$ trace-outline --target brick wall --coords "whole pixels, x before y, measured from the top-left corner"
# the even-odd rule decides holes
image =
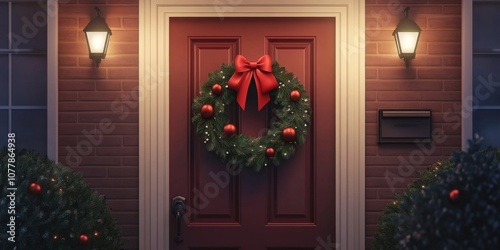
[[[461,89],[460,72],[460,37],[461,9],[460,0],[366,0],[366,144],[366,222],[367,248],[371,247],[378,217],[395,192],[401,191],[420,169],[424,169],[430,164],[449,156],[452,151],[460,148],[460,127],[448,112],[457,113],[455,106],[460,104]],[[84,174],[86,181],[99,192],[105,195],[127,241],[126,249],[138,249],[138,114],[137,99],[138,73],[138,0],[74,0],[60,5],[59,24],[59,161]],[[433,113],[433,128],[439,135],[433,143],[422,148],[416,145],[376,145],[377,132],[376,113],[377,108],[431,108]],[[102,13],[113,32],[107,58],[103,60],[99,69],[91,67],[82,30],[94,15],[93,6],[101,6]],[[407,70],[397,56],[392,33],[402,15],[402,8],[411,6],[410,16],[423,29],[416,58]]]
[[[138,104],[137,100],[138,74],[138,0],[78,0],[60,2],[67,2],[59,5],[59,161],[82,173],[89,184],[101,194],[105,195],[113,214],[117,220],[127,243],[125,249],[138,249]],[[83,29],[95,15],[94,6],[100,7],[104,17],[112,32],[107,58],[102,61],[100,68],[93,68],[89,59]]]
[[[416,171],[426,169],[430,164],[449,157],[452,151],[460,149],[461,137],[461,127],[459,122],[448,118],[456,115],[461,99],[461,0],[366,0],[366,168],[366,249],[371,248],[378,218],[387,203],[391,201],[395,192],[401,192],[404,188],[416,175]],[[430,145],[420,146],[414,144],[406,145],[377,145],[377,112],[378,108],[427,108],[432,110],[433,132],[437,135]],[[410,16],[422,29],[421,38],[418,46],[416,59],[411,61],[410,67],[406,69],[403,62],[398,58],[392,33],[402,16],[402,11],[407,6],[411,7]]]

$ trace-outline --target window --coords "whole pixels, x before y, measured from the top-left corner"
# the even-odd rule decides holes
[[[474,134],[478,134],[484,138],[484,144],[500,147],[500,108],[500,73],[498,67],[500,64],[500,32],[498,32],[498,26],[500,23],[500,1],[481,1],[475,0],[473,3],[473,23],[472,28],[473,32],[472,89],[473,101],[472,112],[472,129]]]
[[[49,154],[48,143],[48,116],[49,112],[48,97],[48,24],[52,21],[47,12],[47,1],[0,1],[0,148],[6,146],[8,132],[16,133],[16,148],[31,149],[43,154]]]

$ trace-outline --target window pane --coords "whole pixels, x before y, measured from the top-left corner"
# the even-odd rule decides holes
[[[0,149],[1,149],[6,146],[7,146],[7,135],[9,131],[8,130],[8,111],[6,110],[0,110]]]
[[[47,102],[47,63],[45,55],[12,55],[12,62],[13,67],[12,76],[12,105],[31,105],[46,106]]]
[[[40,49],[46,52],[47,42],[47,15],[43,8],[38,3],[38,2],[42,3],[43,1],[29,3],[25,2],[15,3],[12,4],[12,31],[13,35],[12,39],[13,43],[12,45],[14,49]]]
[[[473,61],[473,94],[476,102],[475,105],[483,106],[487,105],[491,105],[500,106],[500,74],[499,70],[500,60],[500,55],[475,55]]]
[[[491,145],[495,147],[500,147],[500,126],[497,124],[500,124],[500,110],[475,110],[473,114],[473,132],[484,138],[484,145]]]
[[[473,45],[474,49],[488,49],[495,48],[500,49],[500,32],[491,32],[494,31],[498,31],[498,27],[500,23],[500,6],[496,3],[475,3],[473,9]]]
[[[0,106],[4,105],[4,106],[8,105],[8,98],[9,94],[8,83],[8,69],[9,71],[8,62],[8,55],[0,55]]]
[[[12,110],[12,131],[16,133],[16,147],[20,149],[31,149],[36,151],[44,155],[48,154],[47,153],[47,110]]]
[[[8,3],[0,3],[0,49],[7,49],[9,48],[8,41],[8,19],[9,15],[8,14]]]

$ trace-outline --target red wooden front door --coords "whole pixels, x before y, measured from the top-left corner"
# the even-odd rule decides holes
[[[170,197],[185,196],[188,209],[188,221],[182,221],[181,230],[183,242],[175,242],[177,229],[174,215],[170,219],[170,249],[195,249],[199,250],[222,249],[262,250],[267,249],[323,249],[335,241],[335,126],[334,18],[226,18],[222,20],[217,18],[171,18],[170,23],[170,99],[169,103],[170,135],[170,184],[169,189]],[[208,73],[220,68],[221,63],[231,63],[237,54],[242,54],[252,62],[266,53],[299,78],[310,96],[313,114],[307,140],[290,160],[283,162],[279,167],[265,167],[259,172],[223,164],[217,157],[206,151],[200,137],[195,134],[191,122],[191,105],[201,86],[207,79]],[[261,136],[266,132],[273,115],[269,104],[259,112],[255,92],[249,91],[245,112],[235,105],[233,113],[239,132],[254,137]]]

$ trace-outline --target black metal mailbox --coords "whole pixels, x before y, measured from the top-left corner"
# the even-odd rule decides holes
[[[431,110],[426,109],[418,110],[400,110],[378,109],[378,143],[431,143],[431,129],[432,125],[431,118]]]

